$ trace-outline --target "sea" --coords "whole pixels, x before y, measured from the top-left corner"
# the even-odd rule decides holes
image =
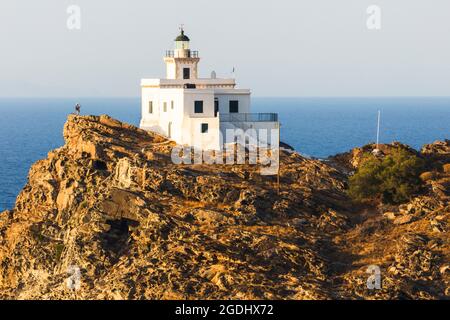
[[[419,149],[424,144],[439,140],[450,139],[450,97],[429,97],[423,98],[409,97],[387,98],[300,98],[258,97],[252,99],[252,112],[278,112],[281,125],[281,140],[292,146],[300,153],[312,157],[323,158],[361,146],[376,140],[378,110],[381,110],[380,142],[387,143],[398,141]],[[68,115],[74,111],[74,105],[80,102],[82,114],[107,114],[122,121],[138,125],[140,118],[140,98],[0,98],[0,212],[13,207],[17,195],[26,183],[30,166],[39,159],[45,158],[48,152],[63,145],[62,129]]]

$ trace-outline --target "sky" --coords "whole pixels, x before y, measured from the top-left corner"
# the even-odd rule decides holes
[[[199,70],[201,76],[208,77],[213,69],[219,77],[230,77],[234,66],[238,87],[251,89],[253,96],[312,96],[323,97],[356,96],[450,96],[450,1],[446,0],[247,0],[128,0],[0,0],[0,97],[93,97],[140,96],[140,78],[161,78],[165,76],[163,57],[165,50],[172,49],[180,24],[184,24],[186,34],[191,38],[191,48],[199,51],[201,58]],[[66,11],[71,4],[80,7],[80,29],[69,29],[66,24],[71,15]],[[380,29],[369,29],[366,22],[373,16],[366,11],[371,4],[380,7]]]

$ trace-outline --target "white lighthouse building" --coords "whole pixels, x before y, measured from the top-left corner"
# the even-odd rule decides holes
[[[199,76],[198,65],[200,60],[198,52],[190,50],[189,44],[190,40],[181,28],[181,33],[175,40],[175,49],[166,52],[164,59],[166,66],[166,79],[141,79],[142,97],[142,115],[140,124],[141,128],[159,133],[182,145],[192,146],[206,150],[220,150],[226,142],[234,142],[234,137],[227,138],[227,129],[232,129],[253,132],[268,132],[270,137],[270,129],[278,129],[279,125],[277,114],[273,113],[256,114],[251,112],[250,89],[237,89],[235,79],[229,78],[217,78],[213,71],[210,78],[203,78]],[[265,137],[256,137],[270,142],[270,138]]]

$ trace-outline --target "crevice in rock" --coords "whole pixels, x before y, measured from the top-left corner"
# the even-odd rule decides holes
[[[107,166],[106,162],[105,162],[101,160],[94,160],[92,164],[93,168],[96,170],[103,170],[101,171],[107,170]]]
[[[111,263],[113,264],[117,262],[121,255],[125,254],[129,250],[130,227],[135,227],[139,222],[124,218],[120,218],[122,219],[108,220],[105,222],[110,226],[109,230],[100,234],[100,238],[102,247],[105,251]]]

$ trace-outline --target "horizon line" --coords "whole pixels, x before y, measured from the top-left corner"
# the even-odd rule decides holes
[[[423,98],[450,98],[450,95],[413,95],[409,96],[405,95],[397,95],[375,96],[357,96],[359,95],[351,96],[313,96],[315,95],[307,96],[294,96],[290,95],[282,96],[278,95],[270,96],[256,95],[252,95],[252,98],[269,98],[267,99],[278,98],[286,99],[293,98],[310,98],[333,99],[363,98]],[[0,96],[0,99],[141,99],[141,96],[108,96],[103,96],[40,96]]]

